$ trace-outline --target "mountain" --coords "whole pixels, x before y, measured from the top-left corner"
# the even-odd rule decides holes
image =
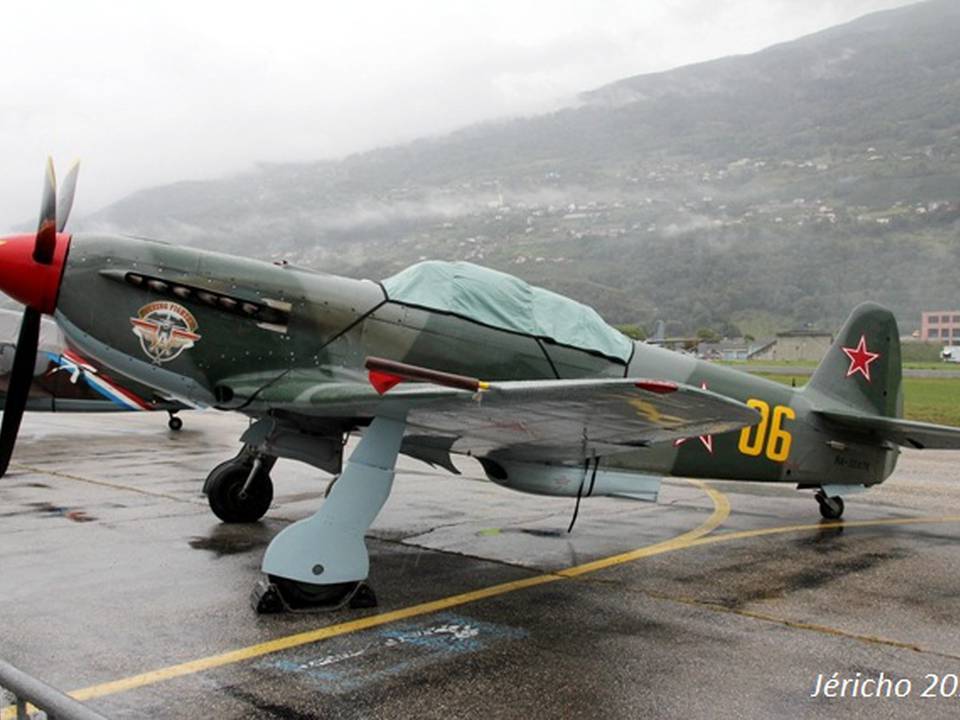
[[[465,259],[503,269],[596,306],[612,322],[648,323],[663,317],[671,334],[704,327],[761,334],[807,323],[832,328],[856,302],[869,298],[892,306],[906,328],[918,325],[920,309],[956,308],[960,263],[960,4],[954,0],[933,0],[879,13],[762,51],[630,78],[582,94],[575,105],[547,115],[482,124],[447,135],[324,162],[262,165],[252,172],[221,180],[181,183],[138,192],[84,220],[76,229],[119,230],[260,257],[287,258],[322,270],[380,278],[422,258]]]

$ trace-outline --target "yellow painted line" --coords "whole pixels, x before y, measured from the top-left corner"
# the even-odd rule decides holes
[[[697,542],[721,525],[731,513],[730,503],[725,494],[698,480],[688,480],[707,493],[714,505],[713,513],[705,522],[696,528],[672,539],[652,545],[561,570],[556,571],[555,574],[567,578],[571,578],[648,557],[681,549]]]
[[[799,532],[832,529],[844,529],[883,526],[891,526],[925,524],[939,524],[960,522],[960,515],[896,518],[874,520],[821,522],[810,524],[804,524],[722,533],[707,537],[696,538],[684,547],[694,547],[718,543],[730,542],[742,539]]]
[[[960,522],[960,515],[884,519],[876,520],[821,522],[708,535],[726,520],[730,513],[730,505],[726,496],[702,481],[689,480],[708,494],[714,506],[712,514],[698,527],[674,538],[635,550],[549,573],[509,582],[432,601],[284,637],[235,650],[80,689],[69,694],[76,699],[85,701],[252,659],[262,656],[410,618],[433,613],[528,588],[568,579],[651,556],[706,545],[758,537],[828,529]],[[0,712],[0,720],[13,720],[12,707]]]
[[[215,668],[248,660],[270,654],[418,616],[437,612],[450,608],[488,598],[560,580],[560,576],[547,574],[501,584],[384,613],[283,637],[244,648],[179,664],[75,691],[69,694],[80,701],[104,696]]]
[[[692,480],[688,481],[705,491],[713,503],[713,512],[701,525],[674,538],[635,550],[555,572],[504,583],[400,609],[295,634],[224,653],[186,662],[73,691],[69,694],[77,700],[85,701],[244,661],[285,650],[415,617],[432,613],[525,589],[572,578],[586,573],[683,548],[717,528],[730,515],[730,504],[725,495],[701,481]],[[14,717],[9,708],[0,713],[0,720],[7,720]]]

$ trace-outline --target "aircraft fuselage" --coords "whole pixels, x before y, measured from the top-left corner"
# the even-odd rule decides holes
[[[872,485],[883,480],[893,471],[897,450],[843,436],[841,452],[836,432],[813,414],[803,393],[781,384],[640,342],[628,361],[482,325],[456,315],[389,301],[381,284],[134,238],[77,234],[72,238],[54,315],[70,343],[101,364],[172,397],[258,416],[266,412],[249,388],[263,386],[294,368],[320,369],[331,382],[365,379],[364,358],[374,356],[492,381],[558,378],[639,377],[669,380],[705,388],[756,407],[762,418],[758,425],[712,437],[691,438],[677,444],[656,445],[609,458],[605,466],[654,474],[818,485],[835,483]],[[343,430],[354,429],[364,418],[343,418]]]

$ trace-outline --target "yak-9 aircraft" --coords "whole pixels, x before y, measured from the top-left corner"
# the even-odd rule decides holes
[[[872,303],[856,307],[808,384],[798,390],[626,338],[586,306],[496,271],[465,263],[423,262],[381,282],[358,280],[125,236],[63,233],[74,180],[69,181],[59,210],[50,166],[38,232],[0,239],[0,289],[26,305],[0,439],[0,462],[6,468],[18,427],[35,355],[41,313],[52,314],[70,347],[109,371],[189,404],[245,413],[255,421],[242,436],[239,455],[214,468],[203,485],[214,513],[226,522],[254,522],[268,510],[272,497],[271,468],[278,457],[300,460],[339,476],[318,512],[280,531],[265,551],[258,610],[341,605],[362,591],[369,564],[363,537],[389,494],[399,452],[455,471],[453,455],[478,458],[490,480],[521,492],[576,497],[611,495],[654,501],[663,475],[784,483],[813,491],[824,517],[839,518],[844,495],[883,482],[894,469],[899,446],[960,448],[960,429],[903,420],[899,336],[893,314]],[[344,438],[351,432],[362,432],[362,440],[344,463]]]

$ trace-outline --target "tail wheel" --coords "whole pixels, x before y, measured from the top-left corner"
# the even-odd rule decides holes
[[[214,514],[225,523],[249,523],[258,521],[268,510],[273,498],[273,485],[268,473],[261,470],[251,483],[247,483],[252,466],[237,462],[226,462],[214,468],[207,480],[206,487],[209,505]]]
[[[824,492],[818,492],[816,496],[820,511],[821,516],[825,519],[832,520],[836,520],[842,517],[844,510],[844,503],[842,498],[838,496],[828,497]]]

